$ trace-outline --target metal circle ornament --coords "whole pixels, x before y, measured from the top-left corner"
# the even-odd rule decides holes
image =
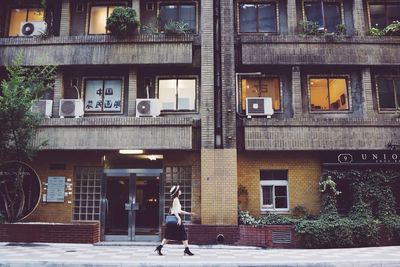
[[[36,208],[40,202],[41,190],[41,182],[38,175],[32,167],[27,164],[22,162],[12,161],[13,162],[8,162],[0,166],[0,212],[7,222],[17,222],[29,216]]]

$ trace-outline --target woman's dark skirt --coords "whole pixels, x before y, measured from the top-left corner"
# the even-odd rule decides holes
[[[183,223],[180,224],[182,225],[166,225],[165,235],[165,239],[172,240],[181,241],[189,239],[187,237],[187,236]]]

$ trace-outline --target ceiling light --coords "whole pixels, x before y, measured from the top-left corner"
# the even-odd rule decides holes
[[[157,156],[155,155],[148,155],[148,157],[147,155],[148,159],[152,161],[157,160]]]
[[[143,154],[144,151],[142,150],[119,150],[119,153],[122,154]]]

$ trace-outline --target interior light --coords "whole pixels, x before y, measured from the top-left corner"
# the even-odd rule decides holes
[[[148,155],[148,157],[147,155],[148,159],[152,161],[157,160],[157,156],[155,155]]]
[[[119,153],[122,154],[143,154],[144,151],[142,150],[119,150]]]

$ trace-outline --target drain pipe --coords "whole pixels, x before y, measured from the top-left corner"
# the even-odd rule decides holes
[[[222,128],[222,96],[221,59],[221,28],[220,13],[221,9],[220,4],[220,0],[214,0],[214,100],[215,112],[214,110],[215,120],[214,124],[215,128],[214,132],[215,142],[215,148],[219,149],[223,148],[222,135],[223,131]]]

